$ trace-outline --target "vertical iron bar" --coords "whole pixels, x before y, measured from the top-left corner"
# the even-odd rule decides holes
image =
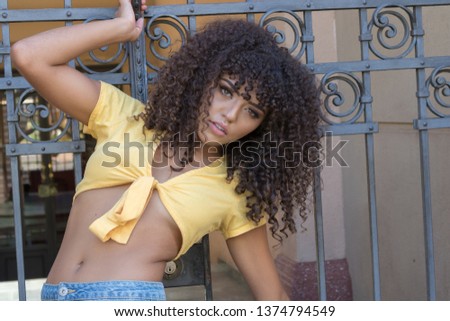
[[[426,267],[427,287],[427,296],[428,300],[436,300],[435,267],[434,253],[432,217],[430,165],[429,152],[429,134],[428,130],[424,129],[419,131],[420,147],[421,172],[422,188],[422,198],[425,244]],[[428,91],[425,86],[426,80],[425,68],[417,68],[416,71],[418,106],[419,119],[427,118],[427,109],[426,94]],[[414,7],[414,12],[416,24],[415,28],[417,32],[416,45],[416,58],[424,58],[424,49],[422,23],[422,7]]]
[[[82,154],[80,153],[84,151],[80,149],[78,153],[74,153],[73,157],[74,173],[75,185],[78,185],[82,178]],[[71,122],[72,130],[72,141],[80,141],[80,130],[78,121],[77,121],[70,117],[70,115],[66,115],[67,119]],[[64,6],[68,9],[72,7],[72,0],[65,0]],[[75,60],[73,60],[68,63],[73,68],[75,68]],[[66,21],[65,26],[69,26],[73,25],[73,21]]]
[[[314,190],[315,218],[315,237],[316,245],[317,267],[318,292],[320,300],[324,301],[327,299],[326,286],[325,254],[324,247],[323,215],[322,210],[321,178],[321,173],[320,168],[314,168]]]
[[[126,45],[128,49],[129,55],[129,59],[131,87],[131,92],[132,96],[138,99],[145,104],[148,99],[148,83],[146,65],[146,57],[145,34],[146,33],[142,32],[138,39],[134,42],[128,42]]]
[[[323,219],[322,202],[321,179],[321,168],[314,168],[314,198],[315,238],[316,246],[317,268],[317,278],[319,299],[323,301],[327,300],[326,281],[325,252]],[[312,11],[304,11],[305,36],[305,38],[311,40],[313,39],[313,27]],[[306,44],[305,55],[306,63],[309,65],[314,65],[314,50],[313,41],[307,41]],[[310,69],[313,73],[314,67],[311,66]]]
[[[24,302],[26,299],[25,271],[24,252],[23,239],[22,216],[23,209],[22,204],[22,199],[19,164],[19,156],[14,156],[10,158],[11,164],[11,177],[13,201],[14,224],[15,230],[16,255],[17,273],[18,282],[19,300]],[[12,93],[8,92],[7,95],[8,96],[7,101],[12,102]]]
[[[56,219],[55,196],[51,193],[45,193],[45,195],[40,195],[44,206],[44,211],[43,213],[45,218],[47,251],[49,260],[53,262],[56,257],[57,251],[56,228]],[[50,189],[54,181],[52,175],[52,168],[51,170],[52,159],[50,154],[42,154],[41,157],[40,166],[41,186],[46,186]],[[51,136],[51,132],[39,131],[39,141],[49,141]],[[39,126],[46,129],[49,125],[49,118],[39,117]],[[45,102],[39,97],[34,101],[38,104],[42,104]]]
[[[15,235],[17,273],[18,283],[19,301],[26,301],[25,267],[24,257],[23,234],[22,218],[23,214],[22,199],[19,162],[19,156],[11,156],[11,180],[12,188],[13,208]],[[14,111],[15,104],[14,99],[14,93],[11,89],[6,91],[7,109],[7,114],[9,142],[14,144],[18,142],[16,135]],[[10,30],[9,23],[2,23],[2,33],[4,46],[11,47]],[[10,55],[4,55],[4,77],[10,79],[13,77],[11,60]],[[7,0],[0,0],[0,7],[6,11],[8,8]]]
[[[208,302],[213,300],[212,281],[212,277],[210,259],[210,250],[209,235],[205,235],[202,239],[203,260],[205,261],[203,262],[204,268],[204,278],[205,294],[205,298]]]
[[[194,15],[190,15],[188,19],[188,23],[189,33],[192,35],[196,33],[197,29],[196,20],[196,16]],[[188,5],[191,4],[195,4],[195,0],[189,0],[187,1]]]
[[[247,21],[250,22],[254,23],[255,21],[255,14],[253,13],[248,13],[247,16]],[[253,0],[246,0],[247,3],[249,3],[249,9],[252,10],[253,10],[254,6],[253,4]]]
[[[370,206],[370,229],[371,239],[372,261],[373,283],[373,292],[374,300],[381,301],[381,287],[380,274],[378,230],[377,219],[376,196],[375,175],[374,152],[374,139],[373,134],[366,134],[366,151],[367,163],[368,187]],[[366,81],[365,85],[367,85]]]
[[[312,25],[313,27],[312,11],[305,11],[304,14],[305,34],[306,38],[311,40],[306,42],[306,48],[305,53],[306,57],[306,63],[309,64],[314,64],[315,59],[314,58],[314,47],[313,43],[314,35]],[[314,67],[310,67],[311,71],[314,72]]]
[[[1,156],[1,164],[2,162],[1,170],[3,173],[3,178],[2,187],[4,191],[8,191],[8,183],[6,177],[7,177],[8,169],[7,159],[8,159],[5,152],[3,152]],[[1,131],[1,139],[0,143],[3,148],[5,148],[6,143],[7,145],[7,140],[5,136],[5,127],[7,123],[6,120],[7,119],[5,111],[3,109],[3,105],[0,113]],[[4,95],[4,93],[3,92],[1,96],[0,94],[0,99],[3,99]],[[0,41],[0,45],[3,46],[3,42]]]
[[[365,134],[366,155],[369,205],[370,227],[371,242],[372,262],[373,284],[373,296],[374,300],[381,300],[380,272],[379,261],[379,251],[378,230],[377,217],[376,196],[375,173],[374,146],[374,137],[372,132]],[[365,122],[373,123],[372,114],[371,80],[370,71],[363,71],[362,74],[363,87],[362,98],[364,98],[360,103],[365,105]],[[368,30],[367,9],[360,9],[360,30],[361,36],[367,35],[371,32]],[[369,53],[369,42],[368,37],[360,37],[362,61],[369,61],[370,58]],[[368,68],[370,69],[370,63],[367,63]]]

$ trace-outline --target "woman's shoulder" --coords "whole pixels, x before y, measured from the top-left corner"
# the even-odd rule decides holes
[[[104,132],[115,131],[120,123],[129,123],[132,127],[140,125],[142,129],[143,122],[139,120],[139,115],[145,110],[145,105],[140,101],[132,97],[117,87],[111,84],[105,82],[101,82],[101,91],[96,105],[91,114],[87,125],[83,129],[84,133],[90,134],[95,138],[99,138],[99,136],[105,136],[101,133]]]
[[[97,106],[108,106],[118,113],[124,113],[128,115],[136,114],[140,114],[145,108],[144,103],[137,99],[133,97],[122,89],[115,85],[101,81],[101,91],[99,99]]]

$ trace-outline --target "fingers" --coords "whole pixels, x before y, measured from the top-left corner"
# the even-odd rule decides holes
[[[136,22],[136,27],[139,31],[139,35],[142,30],[143,30],[144,22],[144,18],[143,17],[139,18]]]
[[[141,0],[141,10],[143,13],[146,9],[147,11],[148,6],[146,4],[146,0]]]

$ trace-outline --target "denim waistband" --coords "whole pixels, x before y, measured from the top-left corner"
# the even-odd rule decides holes
[[[44,284],[41,293],[41,301],[79,301],[83,300],[104,301],[161,301],[166,299],[164,288],[162,282],[138,281],[121,281],[76,282],[62,282],[58,284]]]

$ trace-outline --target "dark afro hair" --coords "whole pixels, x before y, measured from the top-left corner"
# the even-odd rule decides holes
[[[238,141],[225,146],[224,151],[227,164],[227,181],[238,179],[236,192],[247,196],[247,217],[257,223],[266,212],[273,237],[280,241],[288,232],[296,232],[294,211],[298,209],[303,223],[308,213],[308,196],[311,191],[314,169],[309,159],[318,159],[319,123],[319,91],[316,79],[305,66],[291,56],[286,49],[278,46],[271,33],[255,24],[241,20],[220,20],[210,24],[201,32],[191,37],[185,45],[171,57],[161,70],[150,94],[149,102],[143,115],[145,126],[161,133],[159,138],[170,143],[174,150],[183,145],[187,150],[182,163],[192,162],[194,149],[197,141],[197,131],[206,114],[211,91],[217,84],[221,76],[229,75],[237,79],[235,87],[243,87],[245,93],[255,90],[257,101],[266,111],[266,117],[258,128]],[[240,146],[237,154],[235,146]],[[244,99],[251,99],[244,94]]]

